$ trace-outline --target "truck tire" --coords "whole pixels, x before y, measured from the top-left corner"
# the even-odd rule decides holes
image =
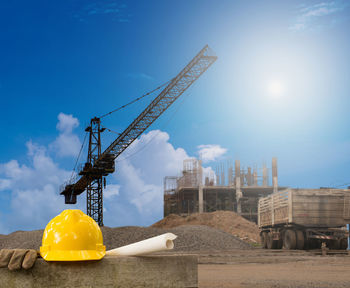
[[[312,239],[305,239],[304,244],[304,248],[305,250],[309,250],[313,249],[313,243]]]
[[[267,232],[262,232],[260,236],[261,236],[261,240],[262,246],[263,249],[267,249]]]
[[[283,247],[283,240],[281,237],[280,239],[275,242],[277,242],[276,249],[282,249]]]
[[[267,235],[267,248],[270,249],[276,249],[277,243],[275,242],[278,242],[273,240],[273,236],[271,232],[270,231]]]
[[[305,242],[307,242],[307,249],[311,250],[314,249],[319,249],[321,248],[321,244],[322,244],[319,240],[315,239],[309,239]]]
[[[315,239],[314,238],[313,244],[313,248],[316,249],[321,249],[322,243],[322,241]]]
[[[283,244],[284,248],[288,250],[292,250],[296,248],[296,234],[294,230],[288,229],[284,234]]]
[[[305,245],[305,240],[304,235],[302,230],[296,230],[295,235],[296,233],[296,249],[301,250],[303,250]]]
[[[340,244],[340,249],[345,250],[348,248],[348,239],[346,238],[342,238]]]
[[[332,250],[339,250],[340,248],[341,243],[341,239],[336,239],[331,241],[330,240],[329,247]]]

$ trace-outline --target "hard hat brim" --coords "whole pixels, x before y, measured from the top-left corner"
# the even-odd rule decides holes
[[[42,258],[46,261],[79,261],[98,260],[102,259],[105,255],[106,253],[105,251],[87,250],[76,250],[66,251],[68,250],[43,251],[42,247],[40,247],[40,254]]]

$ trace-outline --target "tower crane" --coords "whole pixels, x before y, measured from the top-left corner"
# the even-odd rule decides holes
[[[87,193],[87,214],[91,217],[101,226],[103,226],[103,188],[105,185],[105,177],[115,171],[115,159],[119,157],[131,144],[135,140],[176,100],[215,62],[217,58],[212,52],[207,44],[182,70],[176,77],[172,79],[169,83],[135,120],[102,152],[101,147],[101,133],[106,129],[101,126],[101,118],[111,113],[107,113],[101,117],[95,117],[91,119],[90,124],[85,130],[89,135],[89,141],[87,161],[78,174],[78,179],[70,181],[62,186],[60,194],[65,196],[65,204],[76,204],[78,195],[82,194],[86,189]]]

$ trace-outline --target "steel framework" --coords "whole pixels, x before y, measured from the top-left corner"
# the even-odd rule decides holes
[[[90,198],[91,202],[90,211],[88,202],[88,215],[98,215],[97,219],[102,219],[102,177],[114,172],[114,160],[136,139],[173,103],[216,61],[217,57],[213,55],[210,48],[206,45],[188,64],[162,91],[146,108],[119,136],[116,140],[111,143],[103,153],[93,155],[97,157],[90,166],[86,167],[78,174],[82,176],[72,183],[66,183],[60,194],[65,196],[65,204],[76,204],[76,196],[82,193],[90,187],[92,190]],[[94,118],[99,124],[100,118]],[[94,187],[101,187],[95,189],[90,185],[96,185]],[[101,203],[95,207],[93,203]],[[93,134],[90,131],[90,140]],[[94,197],[97,192],[98,197]],[[97,201],[91,199],[99,199]]]
[[[91,173],[88,173],[87,176],[92,181],[88,183],[87,190],[87,214],[91,217],[101,226],[103,226],[103,187],[102,185],[103,177],[101,173],[96,173],[96,175],[92,175]],[[86,131],[89,132],[89,138],[88,157],[87,161],[85,165],[93,167],[96,160],[100,157],[101,153],[101,132],[104,132],[101,128],[101,123],[100,119],[95,117],[91,121],[90,126],[86,128]]]

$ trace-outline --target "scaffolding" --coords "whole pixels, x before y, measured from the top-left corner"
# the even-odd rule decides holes
[[[195,159],[196,158],[192,158],[188,159],[183,160],[183,166],[182,177],[179,178],[177,182],[177,186],[182,187],[197,187],[202,184],[203,178],[202,180],[203,174],[202,169],[201,160]]]
[[[164,217],[170,214],[186,215],[194,213],[209,212],[220,210],[237,212],[244,217],[252,221],[257,221],[257,205],[259,197],[263,197],[269,195],[275,190],[285,189],[287,187],[275,187],[270,183],[269,170],[273,174],[271,178],[276,180],[272,181],[277,186],[277,159],[273,159],[271,169],[267,168],[264,162],[261,168],[256,165],[252,167],[240,167],[240,160],[236,160],[233,168],[233,161],[227,160],[216,164],[215,171],[209,167],[203,169],[201,160],[192,158],[184,160],[182,173],[180,177],[170,176],[164,177]]]

